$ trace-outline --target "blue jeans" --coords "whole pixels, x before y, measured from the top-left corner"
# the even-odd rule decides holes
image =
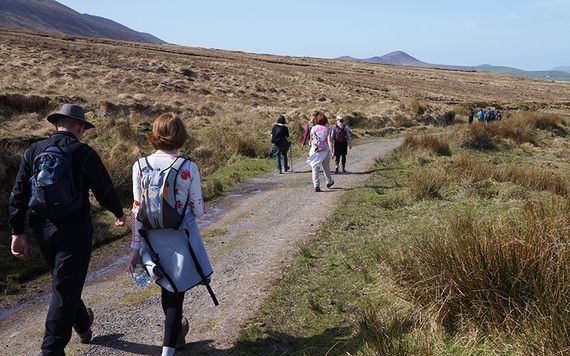
[[[288,164],[287,151],[289,150],[283,150],[278,147],[278,146],[274,145],[274,151],[276,162],[276,166],[279,171],[283,170],[282,169],[281,161],[283,160],[283,166],[287,171],[289,168]]]

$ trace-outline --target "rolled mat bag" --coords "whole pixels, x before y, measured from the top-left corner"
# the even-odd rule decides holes
[[[204,246],[199,234],[196,224],[188,224],[189,230],[149,230],[147,239],[143,240],[143,247],[141,250],[141,255],[144,265],[151,276],[157,278],[156,283],[168,290],[172,292],[182,292],[192,288],[197,285],[203,284],[203,278],[201,274],[207,279],[212,275],[213,271]],[[152,255],[152,250],[158,255],[160,267],[157,267]],[[195,263],[192,251],[193,252],[198,263]],[[152,249],[145,245],[151,244]]]

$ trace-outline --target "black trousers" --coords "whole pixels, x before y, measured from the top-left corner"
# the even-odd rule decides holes
[[[81,295],[87,272],[92,249],[92,228],[90,223],[56,226],[48,223],[34,228],[37,241],[43,256],[51,269],[52,275],[52,296],[45,323],[45,332],[42,347],[42,355],[64,355],[64,349],[71,337],[72,328],[79,333],[85,332],[89,327],[89,316],[85,305],[81,299]]]
[[[344,170],[346,163],[346,154],[342,155],[336,155],[335,153],[335,164],[338,169],[339,163],[340,161]]]
[[[178,335],[180,331],[183,311],[184,292],[178,293],[170,292],[161,287],[161,302],[165,317],[165,325],[163,342],[163,346],[175,347]]]

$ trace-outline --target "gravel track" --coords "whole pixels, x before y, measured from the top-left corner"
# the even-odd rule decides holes
[[[206,226],[203,230],[204,239],[215,271],[211,285],[221,304],[215,308],[204,287],[199,286],[186,293],[184,312],[190,323],[190,331],[186,339],[188,343],[185,349],[175,354],[232,354],[232,346],[242,327],[252,318],[277,281],[281,278],[301,247],[314,236],[324,221],[332,212],[345,191],[355,187],[370,175],[369,169],[377,157],[381,157],[401,144],[399,137],[366,141],[356,145],[349,153],[347,167],[349,174],[334,175],[335,185],[318,193],[313,192],[309,167],[303,159],[294,162],[294,173],[276,174],[253,178],[241,184],[219,201],[214,212],[201,219]],[[160,355],[162,337],[163,320],[158,287],[137,288],[121,267],[102,277],[91,280],[86,286],[83,293],[86,304],[93,308],[95,314],[94,339],[90,345],[81,345],[74,334],[66,352],[73,355]],[[47,301],[38,301],[0,321],[0,354],[5,355],[35,355],[39,352],[47,306]],[[318,218],[314,216],[315,211],[320,211]]]

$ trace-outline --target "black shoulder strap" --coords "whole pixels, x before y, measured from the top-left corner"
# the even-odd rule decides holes
[[[75,141],[68,146],[67,147],[70,153],[72,153],[77,149],[82,146],[83,146],[83,143],[79,141]]]

